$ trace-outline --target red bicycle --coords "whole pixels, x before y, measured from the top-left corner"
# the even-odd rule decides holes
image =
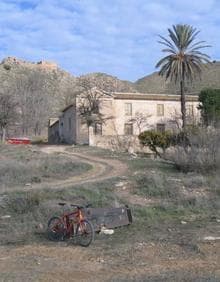
[[[68,239],[75,238],[77,243],[82,246],[86,247],[90,245],[94,239],[94,229],[92,223],[85,218],[83,210],[91,205],[84,206],[80,206],[71,204],[71,206],[75,208],[72,212],[63,212],[62,216],[60,217],[55,216],[51,218],[48,222],[48,236],[50,240],[57,241],[62,241]],[[65,206],[67,203],[57,203],[61,206]]]

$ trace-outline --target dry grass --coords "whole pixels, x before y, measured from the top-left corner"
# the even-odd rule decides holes
[[[197,132],[189,133],[188,137],[190,146],[185,147],[177,146],[167,153],[166,158],[174,162],[176,168],[184,172],[194,171],[202,173],[208,173],[220,169],[220,129],[198,128]]]
[[[92,167],[89,165],[84,163],[80,163],[73,160],[67,156],[55,155],[49,155],[41,152],[33,146],[20,146],[0,145],[0,191],[2,187],[10,187],[20,185],[24,185],[28,183],[38,183],[42,182],[46,180],[48,181],[56,179],[64,179],[68,177],[80,174],[90,169]]]

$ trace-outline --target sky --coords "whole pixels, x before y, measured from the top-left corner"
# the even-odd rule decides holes
[[[54,61],[62,68],[77,76],[92,72],[104,72],[125,80],[134,81],[155,71],[155,64],[164,55],[161,51],[162,47],[158,42],[158,35],[167,36],[167,29],[174,24],[189,24],[201,31],[197,38],[204,41],[213,46],[205,51],[214,60],[220,60],[220,0],[90,0],[0,0],[0,59],[11,56],[34,62],[42,60]]]

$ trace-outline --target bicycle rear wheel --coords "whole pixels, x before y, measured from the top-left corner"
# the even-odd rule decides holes
[[[93,226],[91,222],[87,220],[83,220],[82,222],[77,225],[76,232],[76,242],[80,245],[84,247],[88,247],[92,242],[94,239],[94,230]]]
[[[52,217],[48,222],[47,234],[49,239],[53,241],[59,241],[64,240],[65,236],[65,229],[64,224],[61,218],[57,217]]]

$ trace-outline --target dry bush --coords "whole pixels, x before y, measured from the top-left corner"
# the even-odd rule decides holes
[[[178,196],[178,190],[176,186],[169,181],[168,180],[166,174],[163,174],[159,172],[158,172],[154,174],[140,174],[136,176],[136,185],[135,189],[136,193],[142,195],[140,196],[150,197],[171,198],[177,198]]]
[[[54,212],[54,208],[49,205],[48,206],[48,202],[44,202],[46,197],[48,196],[47,193],[42,190],[37,192],[33,191],[13,193],[8,195],[1,196],[0,209],[0,244],[23,244],[29,242],[29,243],[40,239],[42,240],[41,236],[45,237],[45,234],[44,234],[48,219]],[[38,226],[41,226],[41,230],[38,229]]]
[[[24,214],[30,212],[31,212],[34,207],[38,207],[40,203],[40,195],[41,194],[30,191],[31,192],[26,192],[25,195],[22,196],[18,196],[16,195],[8,197],[6,201],[5,200],[6,204],[7,211],[9,211],[12,213],[20,214]]]
[[[195,132],[190,132],[187,137],[190,145],[184,146],[176,146],[171,150],[167,153],[166,158],[174,162],[175,166],[180,170],[184,172],[194,171],[199,172],[206,173],[211,171],[215,171],[216,169],[220,168],[220,129],[200,128]]]

